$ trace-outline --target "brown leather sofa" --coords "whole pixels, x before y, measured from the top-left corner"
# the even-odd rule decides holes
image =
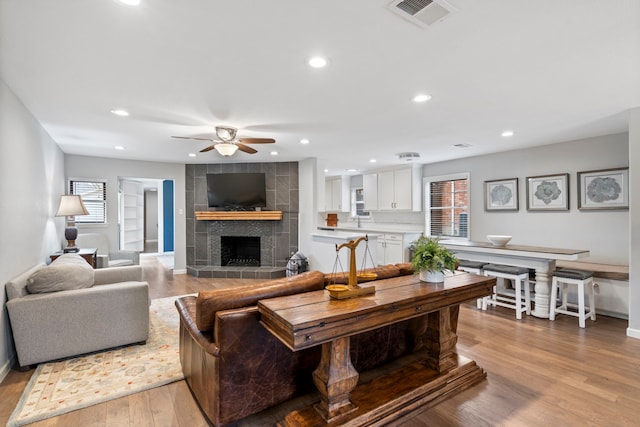
[[[200,292],[198,296],[187,296],[175,300],[180,316],[180,358],[186,381],[201,408],[214,426],[232,425],[239,420],[314,389],[311,374],[320,362],[320,346],[293,353],[261,325],[257,305],[258,300],[323,289],[325,283],[335,282],[335,277],[331,278],[318,271],[311,271],[294,276],[268,281],[258,284]],[[412,345],[406,334],[407,322],[403,322],[351,337],[351,358],[355,369],[362,372],[407,353]],[[381,278],[413,273],[406,265],[390,265],[376,269]]]

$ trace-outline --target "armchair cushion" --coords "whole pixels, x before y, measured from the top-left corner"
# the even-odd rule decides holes
[[[110,250],[108,240],[106,235],[99,233],[80,233],[76,239],[76,243],[79,247],[90,248],[97,248],[97,268],[116,267],[135,265],[139,265],[139,253],[135,251],[119,250]]]
[[[83,258],[76,254],[64,254],[58,258],[47,267],[35,271],[27,280],[27,291],[32,294],[53,292],[91,287],[94,282],[94,270]]]

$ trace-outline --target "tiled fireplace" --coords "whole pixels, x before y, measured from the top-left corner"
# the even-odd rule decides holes
[[[297,251],[298,239],[298,162],[277,163],[186,165],[186,197],[187,273],[199,277],[267,278],[284,276],[286,263],[293,252]],[[195,220],[195,212],[215,210],[207,206],[206,173],[233,173],[236,172],[265,172],[267,203],[266,210],[278,210],[283,212],[282,220]],[[222,237],[246,237],[259,239],[259,265],[223,265]],[[243,254],[238,258],[246,258]]]

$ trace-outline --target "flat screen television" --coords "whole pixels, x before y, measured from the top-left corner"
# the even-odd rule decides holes
[[[222,208],[230,210],[249,210],[266,207],[266,198],[265,173],[218,173],[216,174],[207,174],[207,189],[208,203],[209,207],[213,207]]]

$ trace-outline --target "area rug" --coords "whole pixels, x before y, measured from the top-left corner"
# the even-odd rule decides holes
[[[135,345],[120,347],[111,350],[39,365],[33,374],[16,408],[8,421],[7,427],[17,427],[124,396],[167,384],[184,378],[182,372],[179,359],[179,316],[174,304],[176,297],[153,299],[150,308],[150,335],[145,345]]]

